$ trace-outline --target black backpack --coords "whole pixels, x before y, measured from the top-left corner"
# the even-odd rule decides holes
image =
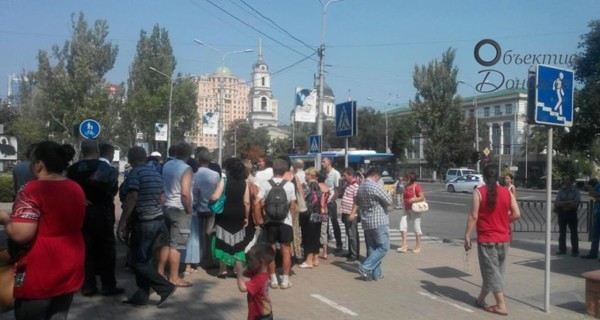
[[[283,187],[287,181],[284,180],[279,183],[275,183],[273,179],[267,180],[272,187],[265,200],[265,213],[267,222],[283,222],[287,218],[289,211],[289,203],[287,197],[287,193]]]

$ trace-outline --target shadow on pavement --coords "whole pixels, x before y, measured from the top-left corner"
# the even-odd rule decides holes
[[[440,286],[433,282],[425,280],[421,280],[421,287],[425,290],[434,295],[441,296],[455,300],[464,303],[468,305],[473,305],[476,298],[469,293],[465,291],[453,287],[447,286]]]

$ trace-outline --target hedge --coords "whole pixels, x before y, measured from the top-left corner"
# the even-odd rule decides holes
[[[12,202],[14,198],[13,182],[12,177],[11,175],[0,175],[0,202]]]

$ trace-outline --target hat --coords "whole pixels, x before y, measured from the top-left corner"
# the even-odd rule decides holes
[[[149,155],[152,156],[161,157],[161,153],[156,151],[153,152]]]

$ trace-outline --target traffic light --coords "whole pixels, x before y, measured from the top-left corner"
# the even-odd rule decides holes
[[[480,160],[481,154],[481,153],[476,150],[473,150],[471,156],[471,161],[472,163],[476,163]]]

